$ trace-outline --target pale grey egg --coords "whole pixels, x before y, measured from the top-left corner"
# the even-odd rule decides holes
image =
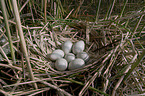
[[[65,55],[65,59],[68,61],[66,62],[70,62],[75,59],[75,55],[73,53],[69,53]]]
[[[74,54],[76,54],[80,52],[83,52],[85,48],[85,45],[84,40],[83,42],[82,40],[77,42],[73,45],[73,49],[72,49]]]
[[[60,71],[63,71],[67,69],[68,65],[68,63],[65,59],[61,58],[59,59],[57,59],[55,63],[55,68]]]
[[[53,61],[58,60],[56,59],[62,58],[62,56],[58,54],[54,53],[52,53],[48,55],[49,59]]]
[[[89,55],[85,52],[80,52],[77,54],[77,58],[80,58],[84,60],[84,61],[88,61],[89,59]]]
[[[66,54],[70,52],[71,52],[72,47],[73,43],[69,40],[67,41],[65,41],[62,45],[62,49],[64,52]]]
[[[68,69],[71,70],[83,67],[85,64],[84,60],[79,58],[78,58],[74,60],[69,63]]]
[[[62,57],[64,57],[64,53],[63,50],[59,49],[55,50],[52,52],[59,55]]]

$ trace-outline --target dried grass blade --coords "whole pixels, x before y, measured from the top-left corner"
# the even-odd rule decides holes
[[[7,34],[10,47],[12,59],[14,64],[16,63],[15,59],[15,55],[13,47],[13,45],[11,37],[10,29],[8,21],[7,13],[5,12],[7,12],[5,2],[5,0],[1,0],[2,11],[5,23],[6,28],[6,32]]]
[[[145,14],[142,14],[139,19],[134,28],[132,33],[133,35],[135,31],[136,32],[137,29],[144,15]]]
[[[90,86],[88,88],[101,94],[106,96],[110,96],[109,95],[97,89]],[[66,77],[66,80],[70,81],[77,84],[84,86],[85,85],[81,82],[76,81],[71,79],[67,79]]]
[[[101,72],[103,70],[104,66],[102,66],[93,76],[85,85],[82,89],[79,94],[79,96],[83,96],[83,95],[87,89],[88,89],[90,85]]]
[[[22,71],[22,68],[16,66],[3,64],[0,63],[0,66],[5,67],[16,69],[20,71]]]
[[[65,19],[67,19],[72,13],[74,9],[72,9],[66,17]]]
[[[42,83],[48,86],[57,90],[61,92],[67,96],[73,96],[71,94],[62,89],[61,89],[58,87],[49,83],[45,81],[39,81]]]
[[[0,50],[1,54],[5,57],[9,64],[10,65],[12,65],[11,61],[10,61],[4,51],[0,45]]]
[[[21,12],[30,0],[27,0],[23,5],[19,11],[20,12]]]
[[[113,10],[115,2],[115,0],[113,0],[113,1],[110,5],[109,9],[107,11],[105,18],[105,20],[109,19]]]
[[[32,9],[32,5],[30,1],[29,0],[29,4],[32,17],[33,23],[35,23],[35,22]]]
[[[145,49],[143,49],[143,51],[136,61],[137,62],[134,62],[132,66],[131,67],[131,68],[125,76],[123,80],[124,81],[127,79],[134,70],[140,63],[144,57],[145,55]]]
[[[0,93],[2,93],[6,96],[13,96],[9,94],[3,90],[0,89]]]
[[[49,90],[49,88],[40,88],[42,89],[29,90],[20,91],[11,93],[12,95],[13,96],[32,96],[34,95],[30,95],[28,94],[33,94],[38,92],[41,91],[45,90]]]
[[[96,18],[95,22],[98,22],[99,16],[100,5],[102,0],[99,0],[99,1],[96,14]]]
[[[34,77],[31,66],[28,55],[27,51],[26,44],[24,37],[23,32],[21,25],[21,23],[19,13],[16,0],[12,0],[12,3],[15,17],[17,25],[19,31],[17,32],[19,32],[20,40],[20,41],[22,45],[22,50],[25,57],[28,69],[29,73],[30,73],[30,77],[33,82],[34,80],[35,82]],[[38,84],[34,83],[34,86],[37,90],[37,85]]]
[[[119,18],[122,17],[124,11],[127,3],[128,1],[129,0],[125,0],[125,2],[121,12]]]
[[[47,89],[47,87],[45,88],[39,89],[38,92],[33,93],[27,96],[36,96],[36,94],[39,94],[44,92],[50,90],[49,86]],[[39,90],[40,90],[40,91],[39,92]]]
[[[44,15],[45,23],[47,23],[47,0],[44,0]]]

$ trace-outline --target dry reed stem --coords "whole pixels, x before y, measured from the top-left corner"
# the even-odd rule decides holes
[[[28,69],[29,71],[31,80],[34,81],[34,77],[32,71],[32,70],[29,59],[26,47],[26,45],[23,32],[21,25],[21,23],[18,9],[16,0],[12,0],[12,3],[15,17],[17,25],[19,31],[17,32],[19,32],[20,40],[20,41],[22,45],[22,50],[26,60]],[[34,86],[37,90],[37,85],[38,84],[34,83]]]
[[[1,0],[2,11],[5,23],[6,31],[8,38],[10,48],[11,52],[12,59],[14,64],[16,63],[15,56],[14,52],[13,45],[11,37],[10,29],[8,21],[7,12],[6,14],[7,11],[6,6],[4,0]]]

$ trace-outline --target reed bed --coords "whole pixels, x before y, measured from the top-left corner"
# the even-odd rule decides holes
[[[0,95],[18,96],[25,95],[32,96],[36,95],[37,96],[41,95],[50,96],[54,95],[67,96],[98,96],[105,95],[103,96],[141,95],[145,95],[145,82],[144,84],[145,68],[144,64],[145,62],[144,56],[145,54],[145,28],[144,24],[145,18],[144,16],[145,12],[143,3],[145,3],[143,0],[136,1],[132,0],[124,0],[124,2],[121,0],[109,0],[109,4],[106,5],[106,0],[91,1],[81,0],[76,1],[70,0],[70,3],[66,0],[62,1],[63,0],[27,0],[25,1],[21,0],[17,1],[18,7],[19,8],[15,8],[16,0],[12,0],[12,2],[9,0],[1,0],[1,6],[3,1],[7,5],[5,9],[6,13],[0,10],[0,34],[0,50],[2,58],[0,62]],[[81,40],[85,41],[85,51],[88,52],[90,59],[83,68],[73,70],[59,71],[53,67],[54,63],[49,59],[48,55],[54,50],[60,48],[62,43],[67,40],[74,42]],[[10,46],[11,50],[15,50],[10,53],[5,52],[6,46]],[[137,4],[141,6],[135,6],[132,9],[131,6]],[[4,21],[6,15],[3,14],[7,14],[6,20],[9,17],[10,19]],[[7,35],[5,34],[7,31],[11,31]],[[108,10],[103,10],[107,7]],[[94,13],[90,12],[93,10]],[[121,4],[120,6],[116,4]],[[94,6],[96,6],[94,11]],[[84,12],[88,12],[87,14]]]

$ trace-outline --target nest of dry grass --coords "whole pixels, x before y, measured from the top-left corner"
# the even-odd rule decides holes
[[[133,57],[135,61],[136,55],[131,54],[133,49],[130,47],[125,47],[130,45],[126,42],[128,37],[130,37],[128,33],[123,32],[118,28],[113,25],[108,26],[109,23],[101,22],[97,24],[90,22],[86,26],[86,22],[73,22],[75,26],[70,26],[66,24],[62,25],[53,26],[51,31],[48,27],[48,23],[38,30],[37,27],[33,29],[27,29],[28,32],[25,35],[30,61],[35,79],[35,81],[30,81],[30,77],[27,69],[25,60],[18,60],[17,63],[21,66],[15,65],[13,72],[14,76],[18,75],[18,78],[14,80],[15,84],[8,85],[6,84],[2,87],[8,91],[16,90],[10,93],[13,95],[24,95],[47,94],[51,95],[52,94],[78,95],[87,94],[93,95],[94,94],[105,94],[103,95],[111,94],[112,91],[115,90],[114,87],[118,82],[119,76],[124,77],[125,72],[130,66],[124,59],[132,60]],[[60,48],[61,44],[66,40],[70,40],[74,42],[81,40],[85,41],[86,46],[85,51],[89,53],[90,58],[86,65],[82,68],[76,69],[77,70],[58,71],[51,66],[54,62],[50,61],[47,55],[51,53],[54,49]],[[124,86],[122,83],[117,91],[120,93],[125,90],[130,91],[130,89],[121,90]],[[33,89],[33,83],[36,82],[39,89]],[[15,69],[19,69],[21,71],[16,71]],[[133,85],[132,84],[132,88],[137,86]],[[136,92],[136,89],[133,90]],[[19,67],[23,66],[23,68]],[[18,53],[22,54],[21,52]],[[26,58],[21,58],[24,59]]]
[[[44,95],[49,96],[53,95],[68,96],[75,95],[84,96],[88,95],[90,96],[94,95],[96,96],[103,95],[107,96],[112,95],[117,95],[144,94],[144,74],[145,70],[144,65],[144,56],[145,52],[144,47],[145,46],[144,39],[144,21],[143,17],[144,15],[144,11],[137,11],[128,16],[121,17],[122,14],[120,14],[120,18],[118,15],[107,17],[105,17],[109,19],[100,19],[96,22],[92,22],[85,20],[81,20],[67,19],[73,10],[72,10],[65,19],[54,20],[49,20],[45,23],[39,20],[40,24],[36,27],[22,26],[25,32],[24,33],[26,43],[31,66],[34,77],[34,81],[30,78],[32,78],[28,69],[27,62],[26,58],[23,55],[22,48],[18,34],[14,32],[13,39],[14,48],[16,51],[16,64],[12,64],[12,57],[7,55],[3,50],[4,46],[8,45],[8,41],[0,47],[1,54],[3,55],[4,59],[1,61],[0,66],[2,66],[0,69],[1,70],[0,75],[4,75],[0,79],[0,93],[7,95],[15,95],[13,96],[26,95],[30,96],[39,95]],[[52,67],[55,62],[50,61],[47,55],[51,53],[54,50],[60,48],[61,44],[66,40],[70,40],[74,42],[81,40],[85,41],[85,50],[89,55],[90,59],[83,68],[73,70],[59,71]],[[73,15],[77,15],[77,9]],[[3,34],[6,32],[1,29]],[[106,16],[111,13],[110,11]],[[107,10],[112,10],[111,8]]]

